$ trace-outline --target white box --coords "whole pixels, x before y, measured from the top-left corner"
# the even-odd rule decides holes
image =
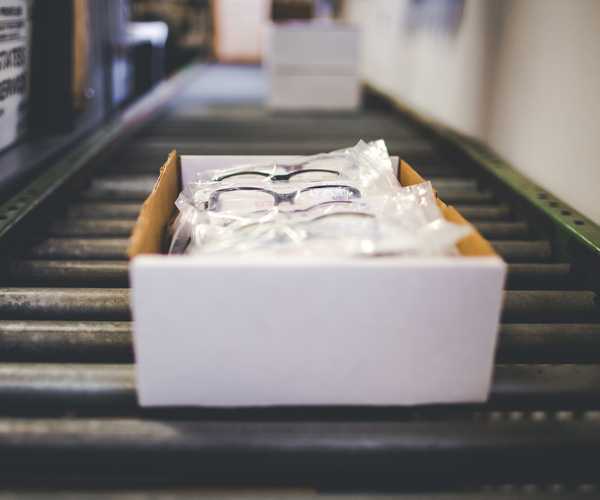
[[[269,84],[268,107],[272,109],[292,110],[296,109],[333,110],[355,110],[360,103],[359,60],[359,31],[353,27],[339,23],[308,22],[302,23],[269,24],[266,30],[265,43],[265,60]]]
[[[328,111],[357,109],[360,103],[361,90],[359,80],[355,75],[333,74],[324,75],[284,73],[270,73],[270,89],[268,101],[268,107],[272,109],[285,110],[323,110]]]
[[[275,260],[258,258],[145,255],[158,252],[181,184],[198,170],[255,161],[258,157],[181,157],[172,152],[142,210],[131,239],[130,254],[135,257],[130,268],[138,398],[141,406],[189,406],[234,407],[282,405],[405,405],[484,401],[487,397],[490,386],[506,265],[477,232],[459,243],[462,256],[433,258],[388,257],[375,259],[286,257]],[[400,163],[401,184],[413,184],[423,180],[405,162]],[[458,223],[466,223],[455,210],[440,203],[446,217]]]
[[[264,60],[271,66],[280,67],[284,66],[320,68],[323,72],[332,73],[354,71],[358,68],[359,42],[359,29],[347,24],[330,22],[295,22],[293,23],[269,23],[266,29],[264,47],[265,51]]]

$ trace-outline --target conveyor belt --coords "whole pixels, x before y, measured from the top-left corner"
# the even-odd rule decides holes
[[[107,155],[86,184],[78,184],[53,206],[51,223],[35,226],[38,236],[4,259],[0,296],[0,479],[17,488],[35,484],[74,488],[83,485],[122,486],[227,485],[282,486],[354,490],[495,491],[517,494],[548,492],[596,492],[600,459],[600,306],[577,262],[556,256],[549,234],[515,207],[495,186],[453,160],[445,150],[406,119],[382,109],[367,109],[355,114],[268,114],[260,106],[260,96],[227,104],[226,91],[219,88],[225,77],[260,79],[256,69],[197,68],[197,78],[215,95],[197,95],[193,86],[174,100],[167,114],[145,126],[140,133]],[[487,404],[410,408],[296,408],[253,410],[141,410],[135,400],[126,251],[127,239],[141,204],[170,148],[185,154],[307,154],[348,146],[359,140],[385,137],[391,153],[410,161],[424,176],[432,179],[442,199],[457,206],[490,240],[510,265],[492,393]]]

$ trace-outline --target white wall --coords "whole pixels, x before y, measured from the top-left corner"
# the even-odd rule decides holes
[[[467,0],[462,21],[456,32],[441,32],[426,28],[410,29],[406,22],[410,0],[347,0],[345,17],[363,28],[362,55],[362,71],[365,79],[420,111],[462,131],[484,140],[525,174],[600,224],[600,205],[595,198],[600,189],[600,40],[600,0]],[[582,179],[574,184],[572,178]]]
[[[496,83],[492,97],[490,122],[485,138],[495,149],[506,157],[527,175],[598,223],[600,223],[600,2],[596,0],[512,0],[506,20],[502,49],[498,55]]]

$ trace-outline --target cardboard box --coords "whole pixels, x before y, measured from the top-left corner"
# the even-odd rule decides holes
[[[270,66],[309,67],[315,69],[320,68],[322,72],[337,73],[344,73],[358,68],[359,43],[359,32],[357,28],[347,24],[331,22],[316,22],[268,23],[265,34],[265,60]]]
[[[261,45],[263,40],[263,29],[269,18],[270,4],[269,0],[220,0],[215,2],[211,2],[213,15],[213,42],[215,53],[219,61],[230,63],[256,63],[260,62],[262,51]]]
[[[357,77],[352,75],[323,75],[279,73],[272,72],[270,76],[270,89],[268,107],[277,110],[320,110],[333,111],[354,110],[360,105],[361,88]]]
[[[482,401],[487,398],[490,386],[506,265],[476,231],[459,243],[460,256],[429,258],[385,257],[371,259],[282,257],[275,260],[227,256],[205,259],[200,256],[161,255],[165,229],[174,212],[173,204],[182,186],[200,169],[224,167],[268,157],[241,157],[177,156],[174,151],[165,163],[155,187],[144,204],[132,235],[129,253],[133,260],[130,266],[138,399],[142,406],[188,406],[233,407],[283,405],[405,405]],[[404,161],[399,163],[399,179],[404,186],[424,180]],[[467,223],[456,210],[439,202],[446,218],[457,223]]]
[[[296,109],[333,110],[352,110],[357,108],[360,103],[359,60],[359,34],[357,29],[346,24],[327,22],[304,22],[302,23],[271,23],[266,27],[264,60],[265,60],[269,85],[268,105],[271,109],[292,110]]]

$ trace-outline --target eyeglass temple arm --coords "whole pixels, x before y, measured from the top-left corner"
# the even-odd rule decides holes
[[[265,177],[270,177],[270,174],[264,172],[256,171],[242,171],[240,172],[236,172],[228,174],[218,177],[214,179],[216,182],[219,182],[232,177],[243,175],[253,174],[254,175],[259,175]]]
[[[362,193],[356,187],[340,184],[325,184],[327,185],[311,186],[300,190],[300,192],[311,191],[309,190],[318,189],[332,188],[341,189],[341,188],[345,189],[354,195],[355,197],[360,198]]]

